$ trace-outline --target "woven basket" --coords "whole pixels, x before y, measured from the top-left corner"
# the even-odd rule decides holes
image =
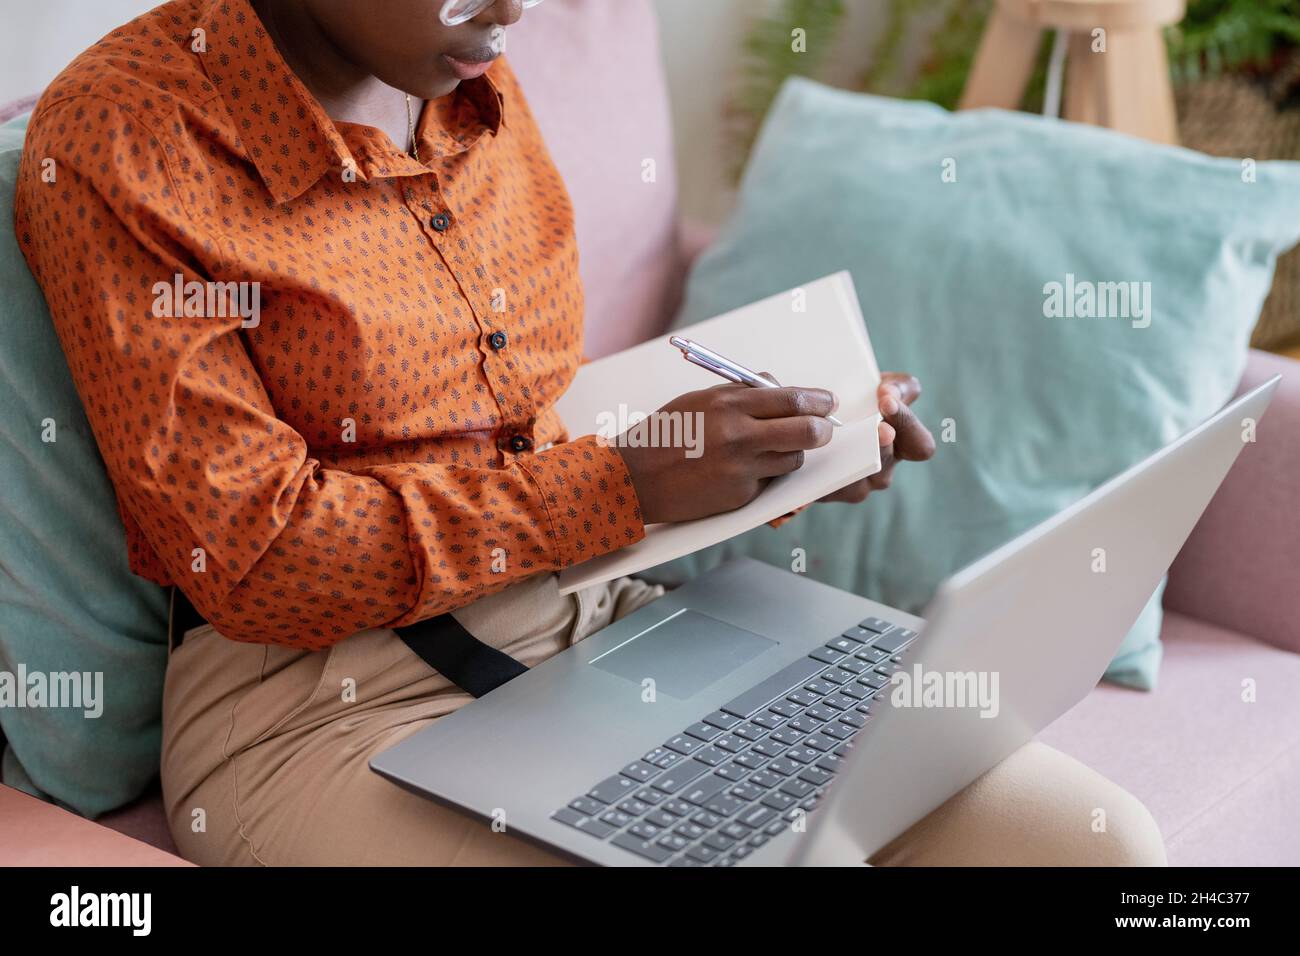
[[[1275,106],[1276,92],[1267,83],[1234,76],[1223,76],[1183,86],[1176,91],[1181,144],[1211,155],[1262,160],[1281,159],[1300,160],[1300,108],[1279,109]],[[1300,247],[1279,258],[1272,288],[1252,337],[1253,347],[1276,351],[1300,345]]]

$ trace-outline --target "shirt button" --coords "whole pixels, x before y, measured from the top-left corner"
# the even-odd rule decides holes
[[[495,331],[489,338],[489,344],[493,350],[499,351],[505,348],[507,343],[507,334],[501,331]]]
[[[528,438],[522,435],[516,435],[511,438],[509,443],[510,447],[514,452],[519,453],[526,451],[531,447],[532,443]]]
[[[450,223],[449,217],[444,213],[438,213],[432,217],[432,225],[435,230],[441,233],[446,231]]]

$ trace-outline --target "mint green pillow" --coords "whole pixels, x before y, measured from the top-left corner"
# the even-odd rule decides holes
[[[26,265],[13,233],[13,199],[26,121],[24,117],[0,128],[0,403],[0,564],[0,678],[12,690],[20,675],[27,675],[23,703],[33,703],[38,681],[52,674],[91,674],[79,699],[83,707],[19,707],[0,702],[0,727],[7,742],[3,760],[2,781],[93,818],[138,796],[159,771],[162,691],[166,662],[167,592],[129,572],[124,531],[114,495],[40,291]],[[53,420],[55,441],[43,441],[46,420]]]
[[[804,548],[810,576],[918,613],[944,577],[1061,509],[1214,412],[1231,396],[1244,368],[1250,333],[1271,283],[1275,257],[1300,238],[1300,163],[1243,164],[1149,143],[1100,129],[998,110],[951,114],[936,106],[853,94],[796,79],[785,85],[766,122],[742,184],[738,210],[691,275],[679,327],[843,269],[851,270],[881,368],[916,373],[925,390],[915,409],[938,439],[938,453],[928,465],[901,464],[892,488],[860,505],[816,506],[776,531],[765,528],[659,569],[664,581],[693,576],[727,556],[750,555],[789,568],[793,549]],[[1107,676],[1130,686],[1152,688],[1160,657],[1158,592],[1125,641]],[[1050,317],[1052,292],[1074,290],[1075,317]],[[1098,310],[1113,318],[1084,318],[1088,288],[1106,293]],[[1107,283],[1141,283],[1127,303]]]

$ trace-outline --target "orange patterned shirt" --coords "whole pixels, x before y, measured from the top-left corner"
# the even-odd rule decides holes
[[[464,605],[537,572],[554,570],[635,542],[645,533],[631,479],[618,452],[589,436],[569,442],[553,408],[581,361],[583,303],[571,202],[506,60],[425,108],[417,132],[421,164],[374,127],[333,121],[287,66],[246,0],[176,0],[130,22],[82,54],[51,84],[30,121],[17,201],[17,237],[42,288],[118,497],[135,572],[160,583],[176,583],[226,638],[321,648],[368,627],[406,625]]]

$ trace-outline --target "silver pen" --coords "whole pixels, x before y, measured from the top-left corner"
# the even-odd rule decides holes
[[[686,360],[737,384],[760,388],[775,388],[784,387],[772,377],[765,377],[732,360],[692,340],[673,335],[669,340],[672,345],[680,350]],[[825,418],[836,427],[842,426],[842,422],[829,413]]]

